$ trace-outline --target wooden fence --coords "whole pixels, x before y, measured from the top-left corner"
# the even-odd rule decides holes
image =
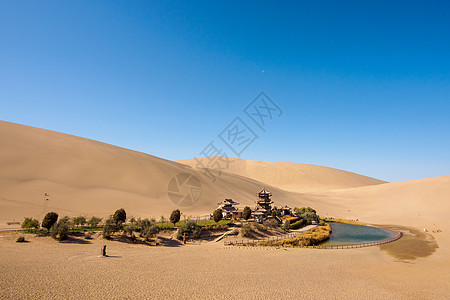
[[[389,231],[395,232],[395,236],[378,241],[374,242],[356,244],[334,245],[326,245],[304,246],[295,246],[293,247],[302,248],[327,249],[344,249],[361,248],[380,245],[392,242],[397,240],[402,237],[402,233],[390,230]],[[279,240],[284,239],[293,238],[305,232],[301,232],[297,233],[294,233],[277,236],[261,239],[247,239],[224,241],[224,246],[244,246],[255,247],[257,246],[262,247],[258,243],[265,242],[270,242]],[[273,246],[262,246],[265,247],[275,247]],[[278,247],[284,247],[282,246],[275,246]]]

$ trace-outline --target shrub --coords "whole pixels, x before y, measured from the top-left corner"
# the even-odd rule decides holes
[[[21,225],[22,228],[30,230],[31,228],[35,228],[35,230],[39,229],[39,221],[37,219],[29,218],[25,218],[22,224]]]
[[[228,230],[229,226],[225,224],[221,225],[218,225],[218,229],[221,230]]]
[[[243,223],[240,231],[242,236],[245,237],[251,237],[253,236],[251,226],[249,223],[244,223],[244,225]]]
[[[89,224],[91,228],[96,227],[102,220],[102,218],[99,218],[92,216],[91,219],[88,219],[90,220],[86,222]]]
[[[131,234],[132,235],[135,230],[136,232],[136,227],[133,225],[129,225],[131,226],[128,226],[124,228],[124,232],[126,235],[130,235],[131,238]]]
[[[140,218],[137,223],[137,224],[139,228],[140,236],[145,238],[146,242],[147,241],[156,234],[159,233],[160,229],[157,225],[155,220],[146,218],[146,219],[141,220]]]
[[[261,224],[257,223],[253,223],[252,226],[253,228],[260,231],[264,230],[264,228]]]
[[[177,238],[178,240],[182,240],[183,238],[183,233],[181,227],[179,227],[177,231]]]
[[[289,229],[294,230],[304,227],[306,223],[304,219],[300,219],[300,220],[294,223],[290,224]]]
[[[291,224],[299,220],[300,218],[297,216],[292,216],[288,215],[290,216],[284,216],[283,215],[282,220],[286,220],[289,221],[290,225]]]
[[[251,216],[252,211],[251,211],[250,207],[246,206],[245,206],[242,213],[242,217],[243,219],[248,220]]]
[[[22,236],[20,236],[16,241],[16,242],[21,243],[26,241],[24,237]]]
[[[202,230],[201,227],[198,227],[194,229],[193,232],[193,236],[196,238],[200,238]]]
[[[87,232],[84,237],[86,239],[92,239],[92,233],[88,232]]]
[[[106,238],[110,238],[112,234],[113,234],[121,230],[123,230],[123,225],[121,221],[118,221],[117,223],[116,219],[112,216],[110,216],[106,221],[104,226],[103,229],[103,237]]]
[[[170,216],[170,222],[174,224],[174,227],[176,223],[179,222],[181,214],[179,209],[177,209],[173,211],[172,212]]]
[[[290,227],[290,224],[288,220],[286,220],[283,224],[283,226],[281,227],[284,232],[288,232]]]
[[[52,238],[57,239],[60,241],[67,239],[67,236],[69,228],[67,221],[64,217],[63,219],[52,225],[50,233]]]
[[[222,209],[216,209],[213,213],[213,218],[216,223],[218,223],[221,219],[222,221],[223,216],[223,212]]]
[[[113,218],[116,223],[120,223],[118,222],[124,223],[126,220],[126,213],[124,209],[122,208],[120,209],[119,209],[114,213]]]
[[[51,212],[47,213],[42,222],[42,227],[47,229],[47,231],[57,222],[58,218],[58,214],[54,212]]]
[[[314,222],[319,222],[319,218],[315,212],[309,211],[311,212],[307,212],[301,215],[300,214],[300,218],[306,221],[306,224],[312,224],[314,220]]]
[[[195,238],[199,238],[201,234],[201,229],[194,220],[189,220],[186,222],[181,226],[179,228],[177,232],[177,239],[182,240],[183,236],[183,234],[188,233],[193,233],[193,234]]]
[[[310,207],[303,207],[301,208],[295,207],[294,210],[295,213],[299,216],[305,213],[310,212],[314,213],[315,214],[316,212],[317,211]]]
[[[73,224],[76,226],[80,225],[82,226],[86,224],[87,222],[85,217],[84,216],[80,216],[78,217],[74,217],[73,220]]]
[[[271,219],[267,220],[263,222],[263,226],[267,228],[274,228],[279,226],[279,224],[277,220],[275,219]]]

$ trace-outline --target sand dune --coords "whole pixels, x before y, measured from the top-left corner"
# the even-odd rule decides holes
[[[430,230],[443,229],[450,231],[450,220],[448,216],[450,213],[450,176],[439,177],[371,186],[331,191],[312,194],[308,197],[319,199],[324,202],[339,202],[347,208],[339,212],[332,209],[323,208],[323,213],[338,214],[344,217],[352,219],[362,219],[368,222],[384,224],[399,224],[421,228],[426,228]]]
[[[168,185],[172,178],[178,174],[185,173],[190,174],[199,179],[201,186],[201,196],[196,203],[182,202],[181,211],[188,215],[210,214],[220,200],[231,197],[244,204],[253,205],[256,193],[262,186],[266,186],[277,195],[277,199],[291,205],[297,204],[299,196],[258,181],[227,173],[215,174],[215,182],[206,172],[175,162],[169,161],[146,154],[79,137],[7,122],[0,122],[0,138],[2,142],[0,148],[0,222],[15,220],[22,220],[25,216],[42,217],[49,209],[71,216],[79,214],[106,216],[123,206],[130,215],[159,217],[162,213],[167,217],[175,207],[168,196]],[[48,193],[50,197],[45,197],[43,193]]]
[[[287,190],[297,192],[308,192],[373,185],[385,183],[387,182],[376,179],[354,173],[327,167],[314,165],[285,162],[271,163],[273,162],[245,160],[236,158],[230,158],[230,162],[226,169],[227,172],[254,179]],[[201,158],[197,160],[192,159],[188,160],[177,161],[194,167],[200,164],[208,165],[207,158]],[[226,165],[221,163],[220,168]],[[217,166],[213,164],[212,167]]]

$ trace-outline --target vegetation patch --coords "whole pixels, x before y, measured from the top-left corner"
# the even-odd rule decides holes
[[[316,245],[326,240],[330,237],[331,232],[331,228],[328,223],[324,226],[320,226],[312,229],[308,231],[293,238],[283,239],[272,241],[267,241],[259,242],[258,245],[263,246],[271,246],[292,247],[296,246],[303,247]]]

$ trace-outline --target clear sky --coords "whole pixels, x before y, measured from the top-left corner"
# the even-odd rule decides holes
[[[318,164],[347,170],[389,181],[409,180],[450,174],[450,1],[253,1],[226,1],[54,1],[0,1],[0,119],[77,135],[140,151],[171,160],[199,157],[202,150],[211,142],[231,156],[236,156],[220,138],[220,134],[237,116],[259,137],[240,154],[244,159]],[[244,109],[263,90],[283,112],[268,120],[264,132],[245,114]]]

